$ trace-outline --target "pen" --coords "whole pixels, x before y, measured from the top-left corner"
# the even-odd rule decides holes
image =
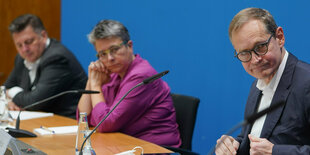
[[[55,131],[52,130],[44,126],[40,126],[41,129],[48,131],[54,134],[55,134]]]

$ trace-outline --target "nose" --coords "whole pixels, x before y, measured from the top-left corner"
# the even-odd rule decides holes
[[[110,53],[107,54],[108,58],[107,56],[108,61],[113,61],[114,59],[114,55],[113,55]]]
[[[21,48],[20,48],[22,52],[26,52],[29,51],[29,46],[25,44],[24,45],[23,44]]]
[[[262,60],[262,56],[257,55],[254,51],[251,51],[252,53],[251,52],[252,56],[251,62],[253,63],[257,63],[261,61]]]

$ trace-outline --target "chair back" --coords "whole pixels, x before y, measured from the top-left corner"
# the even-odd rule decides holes
[[[172,93],[171,95],[172,97],[176,113],[176,120],[179,126],[180,136],[181,136],[182,144],[180,148],[190,150],[192,149],[192,138],[195,125],[197,111],[200,100],[201,99],[199,99],[195,97],[178,94],[174,94]]]

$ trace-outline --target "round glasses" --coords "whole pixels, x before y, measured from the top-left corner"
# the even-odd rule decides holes
[[[238,58],[241,62],[249,62],[252,58],[252,51],[258,56],[260,56],[265,55],[268,51],[268,46],[270,42],[271,38],[275,35],[272,34],[267,41],[264,42],[256,45],[254,47],[252,50],[244,51],[237,53],[238,52],[234,51],[234,56]]]
[[[100,51],[96,54],[96,57],[101,60],[107,60],[108,58],[108,54],[110,54],[110,56],[114,56],[113,57],[118,54],[119,54],[120,50],[125,43],[123,42],[117,45],[112,45],[109,49]]]

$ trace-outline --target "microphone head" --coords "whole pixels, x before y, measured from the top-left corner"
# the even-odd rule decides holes
[[[169,70],[165,70],[167,71],[164,71],[160,73],[161,75],[161,77],[169,73]]]
[[[77,93],[86,94],[96,94],[101,93],[99,91],[85,90],[80,89],[82,90],[77,90]]]
[[[167,71],[164,71],[155,75],[152,76],[143,80],[143,83],[146,84],[147,84],[154,81],[155,80],[159,79],[160,78],[170,72],[168,71],[170,70],[165,70]]]

